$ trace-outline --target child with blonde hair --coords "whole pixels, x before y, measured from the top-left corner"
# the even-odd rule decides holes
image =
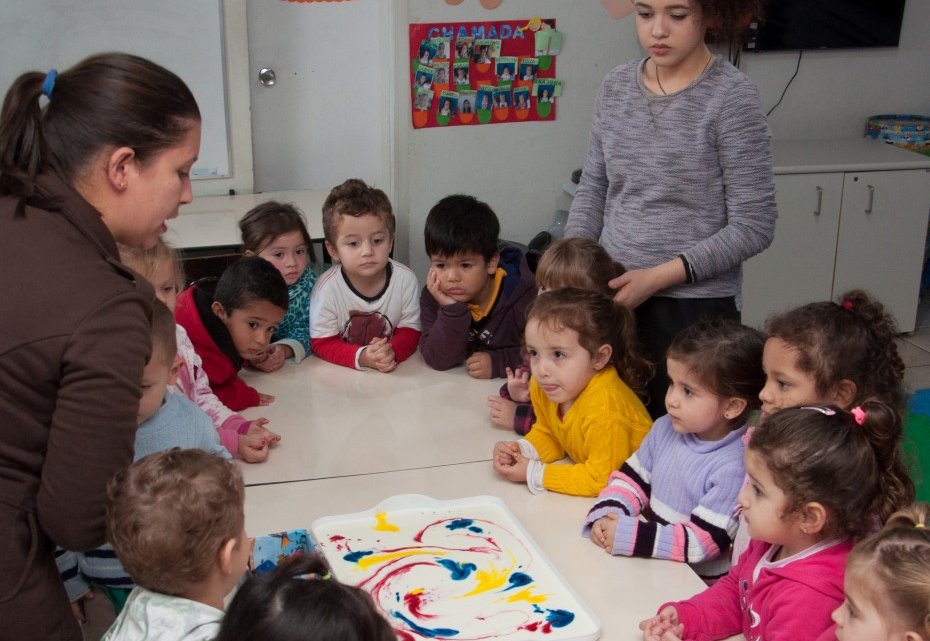
[[[894,321],[881,304],[862,291],[854,290],[841,295],[838,303],[826,301],[807,304],[772,317],[765,323],[768,334],[762,361],[766,381],[760,395],[763,422],[780,408],[803,404],[833,404],[848,409],[868,399],[879,399],[893,409],[898,421],[902,422],[905,410],[903,385],[904,365],[898,353],[895,339],[897,331]],[[889,463],[894,471],[885,490],[889,500],[874,522],[879,525],[894,512],[909,505],[914,500],[915,490],[903,461],[899,438],[895,442],[898,453]],[[742,524],[734,542],[733,557],[734,562],[749,543]]]
[[[269,446],[279,441],[280,436],[266,428],[267,419],[261,418],[250,421],[227,407],[212,391],[209,379],[184,327],[175,323],[177,354],[177,362],[182,363],[172,387],[193,401],[210,417],[224,447],[232,454],[247,462],[260,462],[266,460]],[[159,239],[155,246],[146,250],[141,250],[120,246],[119,251],[122,262],[148,280],[155,289],[156,296],[174,313],[177,300],[177,294],[183,280],[180,262],[176,253],[163,239]]]
[[[729,549],[739,521],[734,513],[745,473],[743,437],[746,432],[748,416],[759,406],[758,393],[762,386],[761,361],[764,339],[760,332],[730,320],[714,319],[698,322],[679,333],[669,348],[667,358],[669,381],[665,402],[668,413],[657,420],[637,451],[615,472],[589,512],[582,532],[610,554],[668,559],[690,563],[702,580],[713,581],[725,574],[730,566]]]
[[[309,312],[311,293],[317,277],[311,266],[315,258],[311,239],[302,212],[291,204],[268,201],[251,209],[239,222],[242,239],[242,246],[244,255],[256,255],[270,262],[278,269],[288,286],[289,302],[287,311],[272,338],[272,343],[264,360],[252,359],[252,366],[266,372],[272,372],[281,368],[287,358],[298,363],[311,352],[309,330]]]
[[[651,419],[634,390],[642,388],[650,373],[650,365],[636,354],[632,313],[599,293],[573,288],[563,288],[540,295],[531,307],[526,321],[525,348],[530,360],[531,373],[530,396],[537,419],[533,429],[521,441],[501,441],[494,446],[493,467],[508,480],[527,483],[531,492],[540,493],[547,490],[582,496],[595,496],[606,484],[610,473],[638,447],[649,430]],[[561,465],[554,463],[568,454],[573,464]]]
[[[930,635],[930,505],[920,502],[897,512],[888,519],[883,530],[858,544],[849,555],[846,566],[844,603],[833,612],[832,619],[837,624],[836,637],[839,641],[868,641],[876,639],[899,639],[903,641],[928,641]]]
[[[583,238],[571,238],[557,241],[548,247],[540,258],[535,273],[536,283],[540,293],[558,288],[571,287],[600,292],[611,298],[613,294],[607,283],[625,272],[623,266],[612,259],[596,241]],[[528,360],[524,360],[524,365],[514,368],[506,367],[507,383],[500,388],[499,396],[489,396],[487,400],[492,424],[505,429],[512,429],[521,436],[527,434],[535,421],[529,394],[529,369]]]
[[[868,401],[847,412],[837,406],[817,405],[801,406],[778,411],[756,430],[746,450],[745,465],[751,482],[742,489],[739,499],[752,541],[725,578],[692,599],[663,605],[656,616],[641,623],[645,641],[668,641],[681,638],[708,641],[741,633],[748,639],[833,639],[831,614],[843,600],[843,573],[852,543],[870,531],[874,513],[882,513],[888,503],[887,488],[896,482],[891,465],[895,458],[894,444],[901,434],[894,408],[878,401]]]
[[[230,462],[200,450],[175,448],[146,456],[115,476],[108,486],[107,523],[108,538],[136,584],[122,612],[101,641],[133,641],[144,638],[153,641],[209,641],[215,638],[223,616],[224,600],[245,572],[251,549],[244,528],[244,485],[238,468]]]

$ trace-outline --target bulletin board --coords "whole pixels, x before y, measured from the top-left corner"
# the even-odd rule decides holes
[[[469,126],[530,121],[554,121],[556,117],[556,99],[561,96],[562,82],[556,76],[556,59],[561,50],[561,35],[556,29],[555,19],[532,18],[524,20],[409,24],[410,89],[412,125],[416,129],[447,126]]]

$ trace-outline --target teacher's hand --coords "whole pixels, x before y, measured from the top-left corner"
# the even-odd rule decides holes
[[[675,258],[667,262],[652,268],[631,270],[616,278],[609,281],[608,285],[613,289],[617,290],[613,298],[615,302],[633,310],[657,292],[666,288],[686,282],[683,264],[679,258]]]

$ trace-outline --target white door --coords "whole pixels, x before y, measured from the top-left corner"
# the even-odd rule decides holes
[[[393,42],[390,4],[379,0],[354,0],[350,2],[301,3],[278,0],[249,0],[247,6],[255,192],[294,189],[327,189],[351,177],[358,177],[389,190],[390,100],[389,92]],[[276,78],[272,87],[260,84],[260,69],[273,69]],[[305,212],[312,217],[319,213]]]
[[[808,302],[831,299],[842,193],[843,174],[839,173],[817,174],[777,175],[775,179],[778,216],[774,241],[770,247],[744,264],[742,322],[750,326],[761,327],[765,319],[771,315]]]
[[[833,292],[838,296],[851,289],[864,289],[879,299],[896,320],[899,331],[912,332],[915,326],[930,202],[930,174],[923,170],[846,173],[844,182],[842,212],[837,251]]]

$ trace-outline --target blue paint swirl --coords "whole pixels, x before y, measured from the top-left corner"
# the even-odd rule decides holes
[[[373,551],[368,550],[366,551],[358,551],[349,553],[344,556],[343,559],[349,562],[356,563],[362,558],[373,554]]]
[[[392,616],[401,620],[415,632],[427,638],[446,637],[455,636],[459,634],[459,630],[444,628],[438,628],[432,629],[421,626],[412,621],[401,613],[396,611],[392,611]]]
[[[455,519],[449,522],[445,527],[450,530],[464,529],[467,528],[471,529],[473,525],[473,519],[458,518],[460,519]]]
[[[549,610],[546,618],[553,628],[559,628],[567,626],[574,620],[575,616],[572,612],[565,610]]]
[[[533,582],[533,578],[523,572],[513,572],[508,579],[509,587],[505,588],[504,591],[509,590],[527,585]]]
[[[476,526],[472,526],[467,529],[470,531],[476,533],[483,533],[483,531],[480,527]]]
[[[476,565],[472,563],[458,563],[450,559],[436,559],[437,563],[450,571],[451,578],[456,581],[460,581],[467,578],[470,574],[476,570]]]

